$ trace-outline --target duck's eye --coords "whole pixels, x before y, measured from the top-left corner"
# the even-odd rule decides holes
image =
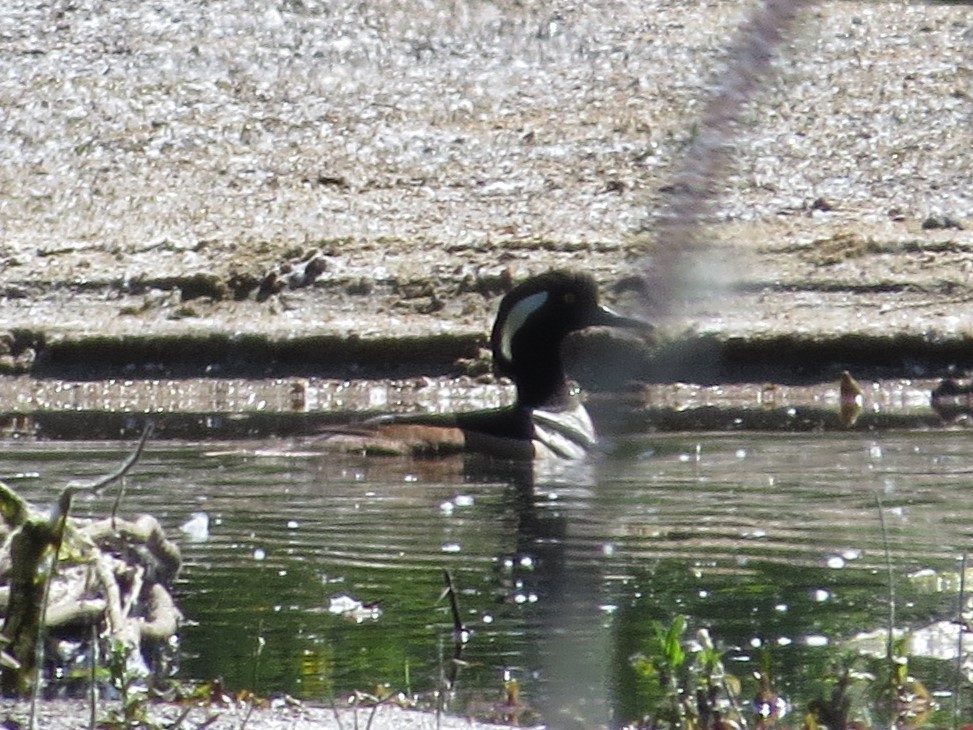
[[[576,300],[576,295],[572,292],[568,292],[563,295],[563,302],[566,304],[574,304]]]

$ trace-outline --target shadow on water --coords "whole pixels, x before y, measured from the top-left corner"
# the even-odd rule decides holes
[[[897,625],[917,633],[956,614],[958,560],[971,542],[973,515],[966,499],[973,446],[965,433],[938,430],[902,433],[662,435],[624,437],[591,463],[535,473],[487,464],[281,454],[281,442],[154,443],[129,483],[125,512],[153,512],[182,546],[185,562],[177,597],[190,622],[183,631],[182,677],[203,680],[222,676],[227,686],[321,700],[381,684],[414,693],[436,689],[452,655],[452,621],[441,595],[444,568],[454,576],[463,623],[472,631],[450,709],[499,717],[505,676],[518,680],[527,720],[540,716],[556,727],[609,725],[651,712],[657,699],[631,665],[631,656],[647,650],[655,622],[668,625],[676,615],[687,615],[690,633],[705,627],[719,644],[729,671],[741,677],[744,702],[757,691],[752,671],[769,663],[785,697],[802,713],[822,689],[837,657],[852,651],[851,637],[887,625],[886,537],[897,588]],[[120,443],[39,444],[6,442],[0,450],[0,476],[37,503],[50,502],[66,480],[101,474],[125,452]],[[916,649],[911,667],[932,691],[949,694],[955,686],[953,663]],[[100,515],[110,509],[107,503],[86,501],[77,509]],[[887,529],[883,538],[877,504],[880,498]]]

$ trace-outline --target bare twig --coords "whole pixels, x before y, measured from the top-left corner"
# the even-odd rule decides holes
[[[894,658],[893,649],[894,644],[893,635],[895,623],[896,597],[895,582],[887,530],[884,518],[884,511],[880,496],[876,491],[875,498],[877,504],[886,563],[888,590],[888,633],[886,645],[887,657],[890,661]]]
[[[251,700],[246,714],[242,721],[240,726],[240,730],[245,730],[247,724],[256,707],[255,702]]]
[[[332,693],[329,693],[328,700],[334,717],[339,730],[344,730],[343,724],[341,720],[340,714],[336,705],[334,697]]]
[[[384,704],[389,701],[395,694],[390,694],[373,704],[369,717],[366,723],[365,730],[371,730],[372,724],[378,709],[380,705]]]
[[[126,481],[123,476],[120,480],[120,485],[115,496],[110,513],[110,518],[109,516],[113,530],[116,526],[117,514],[124,496],[126,487]]]
[[[263,629],[261,621],[261,625],[258,630],[257,641],[257,645],[254,654],[252,680],[251,686],[253,687],[253,691],[256,691],[259,673],[259,665],[263,650],[267,643],[262,634]],[[248,710],[246,715],[240,726],[240,730],[245,730],[247,724],[256,706],[254,699],[251,698]]]
[[[444,570],[443,573],[445,587],[442,596],[448,598],[453,622],[454,638],[458,642],[462,641],[462,637],[465,631],[465,628],[462,623],[456,593],[451,576],[448,570]]]
[[[965,587],[967,555],[965,551],[961,558],[957,621],[958,629],[957,646],[953,698],[953,730],[958,730],[960,725],[961,699],[960,695],[962,686],[963,666],[963,640],[967,625],[963,616],[965,605]]]
[[[136,464],[141,456],[146,443],[154,431],[154,424],[150,420],[146,425],[141,437],[134,451],[129,456],[114,472],[93,481],[71,481],[63,490],[58,503],[58,510],[53,513],[51,519],[52,521],[66,516],[70,508],[70,502],[75,494],[83,493],[96,494],[115,481],[125,476]]]
[[[171,724],[167,726],[168,730],[178,730],[193,709],[191,706],[185,708]],[[201,730],[214,722],[217,718],[217,716],[211,716],[202,724],[198,726],[196,730]]]
[[[96,724],[96,709],[98,705],[98,687],[96,679],[97,669],[99,656],[98,643],[98,629],[96,624],[92,623],[91,628],[91,644],[92,646],[89,663],[90,667],[89,686],[89,730],[95,730]]]
[[[38,634],[35,638],[35,662],[28,728],[32,730],[36,729],[36,708],[40,693],[44,648],[44,618],[49,603],[50,589],[58,564],[58,556],[63,539],[65,527],[74,494],[85,492],[95,494],[130,471],[138,461],[148,440],[155,428],[151,420],[146,426],[136,448],[122,464],[112,473],[92,482],[71,482],[64,489],[59,497],[56,509],[52,510],[48,523],[52,531],[53,541],[51,545],[52,553],[41,599],[40,612],[41,619],[38,623]]]
[[[462,622],[457,595],[451,575],[448,570],[443,570],[444,588],[439,600],[448,597],[453,625],[453,656],[447,672],[439,671],[442,678],[442,685],[437,704],[436,722],[439,727],[447,693],[452,690],[455,685],[462,660],[463,649],[468,635],[467,629]]]

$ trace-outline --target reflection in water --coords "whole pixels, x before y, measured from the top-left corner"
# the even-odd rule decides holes
[[[591,497],[596,486],[594,466],[590,463],[541,462],[534,471],[529,465],[513,476],[515,508],[518,519],[513,566],[529,566],[529,570],[514,570],[515,583],[538,601],[537,627],[544,640],[539,646],[540,663],[537,671],[544,684],[544,692],[534,698],[541,715],[556,726],[593,727],[607,725],[610,715],[607,690],[608,634],[590,629],[602,623],[601,594],[601,550],[599,537],[607,533]]]
[[[456,712],[500,702],[505,672],[519,680],[524,701],[560,727],[625,720],[651,711],[651,699],[628,661],[652,636],[653,624],[686,615],[691,633],[707,627],[748,698],[760,689],[751,674],[765,658],[798,712],[827,672],[834,648],[859,632],[884,628],[888,615],[885,554],[874,495],[881,495],[895,575],[899,626],[917,628],[955,616],[958,580],[949,580],[973,535],[973,505],[966,498],[973,460],[973,444],[966,433],[937,431],[895,434],[767,435],[758,434],[651,436],[622,441],[588,464],[532,474],[468,461],[422,462],[344,457],[254,457],[252,447],[213,458],[208,446],[154,443],[129,483],[122,513],[151,512],[180,544],[186,561],[176,598],[192,622],[183,632],[183,676],[200,679],[222,676],[228,687],[290,693],[316,700],[381,683],[416,692],[434,689],[452,652],[452,617],[440,597],[444,568],[453,576],[463,623],[471,630],[452,707]],[[66,481],[101,474],[127,452],[126,444],[28,444],[0,443],[0,477],[37,503],[48,503]],[[932,691],[951,692],[950,666],[910,664]],[[341,595],[379,609],[360,623],[328,610]],[[81,501],[77,510],[103,516],[110,507],[111,494],[103,501]],[[255,658],[259,640],[267,642],[258,662]]]

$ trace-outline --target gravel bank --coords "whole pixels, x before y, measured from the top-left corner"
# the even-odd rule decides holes
[[[537,5],[481,1],[297,4],[234,0],[131,6],[99,0],[38,5],[17,0],[0,17],[0,326],[14,354],[88,337],[190,337],[202,353],[222,347],[213,334],[281,341],[328,335],[337,341],[456,335],[452,354],[470,351],[470,338],[483,337],[505,282],[553,265],[592,269],[612,296],[646,248],[634,232],[650,224],[665,204],[664,186],[684,153],[707,89],[718,76],[723,49],[749,6],[741,2],[604,2]],[[808,6],[753,109],[708,234],[714,243],[702,265],[734,289],[687,308],[676,330],[731,338],[913,335],[935,341],[963,341],[970,333],[973,228],[971,109],[973,10],[969,5],[840,1]]]
[[[330,708],[307,706],[256,709],[251,711],[249,707],[237,707],[227,708],[215,705],[192,708],[183,719],[179,727],[191,728],[205,727],[209,730],[239,730],[244,727],[260,730],[340,730],[347,728],[368,726],[377,730],[392,728],[399,730],[502,730],[502,726],[443,716],[437,719],[434,713],[425,713],[386,706],[377,708],[372,716],[372,709],[344,710],[337,714]],[[76,730],[89,727],[90,707],[80,701],[57,700],[40,703],[37,718],[37,727],[47,730]],[[187,709],[176,705],[148,705],[148,722],[155,723],[152,727],[166,727],[180,718]],[[30,711],[29,703],[3,700],[0,709],[8,719],[21,723],[24,728]],[[105,719],[113,703],[102,703],[96,712],[96,719]]]

